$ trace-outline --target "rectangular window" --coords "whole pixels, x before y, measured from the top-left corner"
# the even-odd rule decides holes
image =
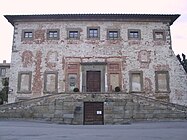
[[[163,30],[154,30],[153,32],[153,36],[154,40],[165,40],[165,31]]]
[[[155,74],[155,78],[156,88],[156,92],[169,92],[170,91],[169,84],[169,72],[167,71],[156,71]]]
[[[0,76],[5,76],[6,74],[6,68],[0,68]]]
[[[70,39],[80,39],[80,30],[82,29],[78,28],[69,28],[71,29],[67,29],[67,38]]]
[[[33,38],[33,30],[23,30],[22,33],[22,40],[32,40]]]
[[[56,72],[45,72],[44,75],[44,92],[49,93],[57,93],[58,92],[57,87],[58,89],[58,81],[57,83],[58,79],[58,73]]]
[[[130,29],[128,31],[128,39],[133,39],[140,40],[141,38],[140,30]]]
[[[115,88],[120,86],[119,81],[119,74],[112,74],[111,72],[110,77],[110,91],[115,91]]]
[[[52,39],[51,40],[55,39],[53,40],[59,39],[59,30],[57,29],[49,29],[51,30],[47,30],[47,39],[50,39],[48,40]]]
[[[78,31],[69,31],[69,38],[72,38],[77,39],[78,37]]]
[[[143,73],[141,72],[130,72],[130,92],[141,92],[143,89]]]
[[[108,39],[113,39],[111,40],[119,39],[119,30],[107,30],[107,35]]]
[[[31,84],[32,72],[19,72],[18,75],[18,92],[25,93],[31,93]]]
[[[57,31],[49,31],[49,38],[57,38],[58,36],[58,35]]]
[[[32,32],[24,32],[24,38],[32,38]]]
[[[99,33],[100,35],[99,31],[100,32],[98,27],[96,28],[88,28],[88,38],[99,38]]]

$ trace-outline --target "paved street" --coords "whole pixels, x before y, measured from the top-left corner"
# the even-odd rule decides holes
[[[133,123],[129,125],[104,125],[100,126],[94,125],[96,126],[73,125],[69,125],[53,124],[41,122],[25,121],[4,121],[0,120],[0,140],[187,140],[187,121],[183,122],[155,122],[137,123]]]

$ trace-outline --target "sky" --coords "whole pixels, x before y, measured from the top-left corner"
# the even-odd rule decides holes
[[[13,27],[4,17],[4,15],[12,15],[43,14],[72,14],[95,13],[107,13],[112,14],[110,13],[131,14],[179,14],[181,15],[174,23],[171,27],[172,43],[172,47],[175,54],[183,54],[187,55],[187,0],[0,0],[0,64],[5,60],[9,63],[11,62],[11,51],[13,39]]]

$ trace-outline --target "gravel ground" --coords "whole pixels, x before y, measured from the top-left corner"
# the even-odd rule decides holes
[[[187,121],[157,122],[144,122],[134,123],[127,125],[67,125],[55,124],[43,122],[30,121],[0,120],[0,140],[187,140]]]

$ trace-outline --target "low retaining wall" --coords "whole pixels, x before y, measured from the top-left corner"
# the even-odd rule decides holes
[[[59,94],[53,95],[32,99],[25,101],[0,106],[0,118],[13,118],[36,119],[49,121],[52,121],[64,124],[84,124],[84,102],[103,102],[104,106],[104,124],[125,124],[132,121],[151,120],[174,120],[178,119],[182,120],[187,119],[187,107],[183,106],[159,101],[134,94],[114,93],[105,94],[107,93],[100,94],[78,93],[63,93]]]

